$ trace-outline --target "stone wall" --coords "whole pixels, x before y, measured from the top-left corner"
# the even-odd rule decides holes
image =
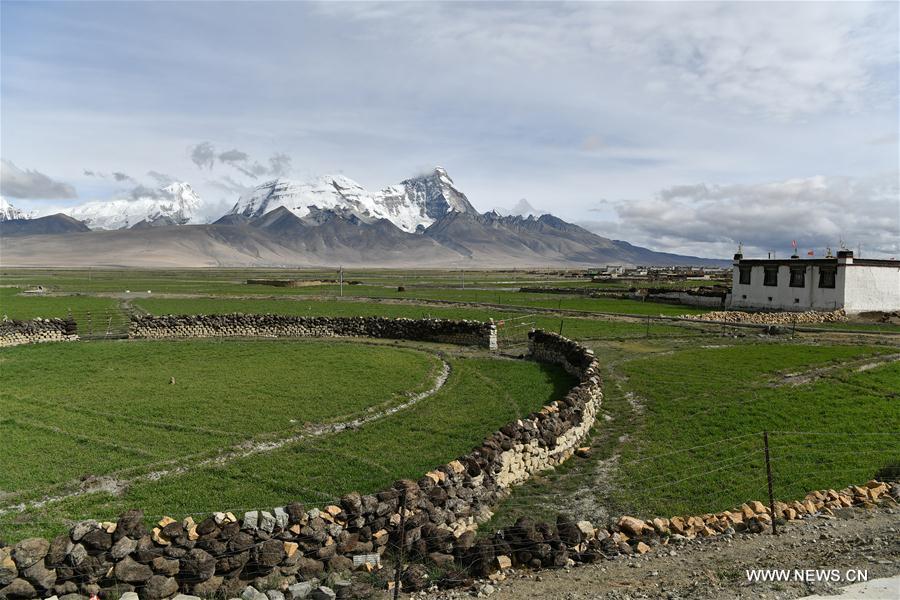
[[[225,315],[165,316],[133,316],[129,337],[137,338],[216,337],[363,337],[425,341],[477,346],[492,349],[497,349],[496,326],[490,322],[468,320],[418,319],[371,317],[340,317],[229,314]]]
[[[72,320],[55,318],[51,319],[38,319],[31,320],[6,320],[0,321],[0,347],[6,347],[24,344],[58,341],[72,341],[78,339],[76,322]]]
[[[531,358],[560,365],[580,380],[565,397],[489,435],[476,449],[425,474],[419,481],[397,480],[391,487],[372,494],[349,493],[334,505],[309,509],[297,503],[268,510],[248,511],[241,518],[230,513],[215,513],[197,523],[190,517],[178,521],[165,517],[148,530],[141,510],[128,511],[115,522],[85,521],[50,541],[37,538],[22,541],[10,550],[0,548],[0,597],[26,598],[56,594],[138,591],[142,598],[157,600],[183,591],[200,596],[238,596],[247,585],[286,587],[297,582],[313,580],[325,573],[352,570],[355,564],[377,561],[387,549],[403,547],[408,559],[442,560],[470,565],[475,570],[491,569],[496,553],[475,540],[475,527],[491,516],[491,508],[509,493],[510,487],[569,458],[592,425],[601,401],[599,366],[591,351],[559,335],[539,331],[529,334]],[[210,329],[212,335],[234,335],[231,322],[261,332],[272,319],[229,317],[172,317],[135,320],[135,333],[153,337]],[[402,331],[419,340],[432,335],[429,322],[409,323],[392,330],[380,319],[373,319],[367,327],[382,325],[384,334],[399,335]],[[354,331],[349,320],[331,320],[329,331]],[[309,318],[283,321],[310,328]]]

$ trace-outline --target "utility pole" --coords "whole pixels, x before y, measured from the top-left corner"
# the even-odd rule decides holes
[[[773,487],[773,482],[770,457],[768,431],[764,430],[764,442],[765,458],[767,475],[768,491],[770,503],[770,507],[772,526],[772,533],[773,535],[777,533],[776,526],[776,518],[775,503]]]

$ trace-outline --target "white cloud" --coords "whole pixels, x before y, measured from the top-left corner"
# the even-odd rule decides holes
[[[74,187],[69,184],[53,180],[48,176],[36,170],[23,170],[10,161],[3,158],[0,162],[0,193],[5,196],[27,199],[52,199],[75,198],[77,194]]]
[[[802,249],[815,249],[818,255],[827,246],[836,247],[841,239],[851,247],[861,244],[864,256],[900,256],[900,173],[893,172],[865,178],[820,176],[754,184],[712,185],[702,183],[669,187],[646,199],[613,202],[618,219],[617,223],[589,222],[584,224],[594,231],[667,250],[711,256],[728,256],[741,241],[749,254],[763,255],[771,250],[787,254],[792,240],[797,240]]]

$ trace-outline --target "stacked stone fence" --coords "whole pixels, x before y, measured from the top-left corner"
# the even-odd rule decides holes
[[[388,548],[401,549],[409,558],[474,562],[484,553],[474,534],[478,524],[492,517],[491,508],[510,493],[510,487],[569,458],[593,423],[602,398],[599,366],[591,351],[557,334],[535,331],[528,337],[532,359],[558,364],[580,380],[564,397],[488,436],[476,449],[426,473],[419,481],[399,480],[388,488],[372,494],[349,493],[333,505],[309,509],[296,502],[273,510],[248,511],[240,518],[228,512],[215,513],[197,523],[190,516],[179,521],[166,517],[148,530],[141,510],[129,510],[115,522],[84,521],[52,540],[33,538],[0,550],[0,598],[28,598],[53,595],[137,592],[144,598],[155,600],[186,592],[201,596],[236,596],[249,584],[285,587],[322,577],[325,572],[345,572],[362,563],[378,562]],[[247,327],[255,336],[275,322],[305,328],[323,326],[311,335],[362,335],[363,330],[385,337],[407,335],[414,339],[432,339],[439,330],[434,322],[403,321],[393,326],[385,319],[327,319],[234,317],[170,317],[134,318],[132,333],[150,338],[203,333],[232,336]],[[487,328],[471,322],[452,333],[476,338],[483,345]]]
[[[31,320],[6,320],[0,321],[0,347],[16,346],[21,344],[78,340],[77,326],[74,320],[57,318],[45,319],[38,318]]]
[[[476,346],[494,350],[498,347],[496,327],[493,323],[470,320],[418,319],[371,317],[344,317],[226,314],[225,315],[137,316],[132,317],[129,338],[228,337],[360,337],[422,341]]]

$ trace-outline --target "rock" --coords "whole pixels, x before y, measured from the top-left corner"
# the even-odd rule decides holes
[[[224,577],[214,575],[205,581],[197,583],[191,586],[191,590],[194,594],[203,598],[211,598],[216,596],[224,581]]]
[[[650,546],[643,542],[638,542],[638,543],[635,547],[636,552],[639,554],[644,554],[650,551],[651,550]]]
[[[297,543],[293,542],[283,542],[283,546],[285,557],[289,558],[295,555],[299,547]]]
[[[67,534],[62,534],[57,536],[51,541],[49,550],[45,559],[50,567],[61,566],[65,561],[66,556],[73,545]]]
[[[252,586],[247,586],[244,590],[241,595],[241,600],[268,600],[267,596],[256,589]]]
[[[313,590],[310,597],[314,600],[336,600],[336,594],[331,588],[324,586],[320,586]]]
[[[81,544],[87,548],[90,554],[97,553],[108,550],[112,547],[112,535],[103,529],[98,527],[84,535],[81,540]]]
[[[276,526],[284,531],[288,528],[290,520],[290,516],[285,508],[279,507],[274,508],[274,517],[276,522]]]
[[[341,555],[337,555],[328,560],[328,568],[331,572],[340,573],[350,571],[353,569],[353,561],[349,558]]]
[[[78,523],[71,529],[71,538],[74,542],[78,542],[89,532],[99,528],[99,523],[94,520],[89,520]]]
[[[193,548],[179,562],[179,578],[186,582],[193,583],[199,583],[207,580],[215,574],[216,566],[216,559],[204,550],[197,548]]]
[[[502,570],[508,569],[512,567],[512,563],[511,559],[507,556],[503,555],[499,555],[496,557],[497,569]]]
[[[122,538],[127,537],[137,540],[148,534],[147,530],[143,522],[144,514],[142,510],[128,510],[121,515],[116,523],[116,529],[114,535],[114,539],[118,540]]]
[[[307,598],[311,593],[313,589],[313,583],[310,581],[303,581],[290,585],[288,588],[289,595],[291,600],[301,600]]]
[[[259,515],[258,511],[249,511],[245,513],[242,523],[242,529],[251,531],[255,531],[258,527]]]
[[[110,556],[116,560],[121,560],[133,552],[137,546],[137,540],[129,537],[121,537],[112,547],[110,551]]]
[[[88,556],[87,550],[80,544],[75,544],[70,551],[67,558],[67,562],[72,566],[76,567],[80,565]]]
[[[285,600],[285,595],[281,591],[275,590],[267,590],[264,595],[270,600]]]
[[[272,533],[276,525],[276,520],[274,516],[270,513],[266,511],[261,511],[259,514],[258,528],[262,531],[268,533]]]
[[[117,579],[128,583],[141,584],[150,579],[154,574],[153,570],[150,566],[139,563],[129,557],[126,557],[117,563],[114,569],[114,574]]]
[[[641,520],[634,517],[626,516],[622,516],[617,523],[618,527],[625,533],[631,537],[638,537],[642,535],[646,526],[646,524]]]
[[[430,583],[427,570],[422,564],[412,564],[404,570],[401,577],[402,589],[407,592],[418,591],[426,588]]]
[[[51,544],[46,540],[42,538],[28,538],[15,545],[12,551],[12,558],[19,570],[26,569],[45,557],[48,553]]]
[[[180,593],[178,594],[171,599],[174,600],[201,600],[201,598],[197,596],[193,595],[189,595]]]
[[[438,552],[432,552],[427,555],[428,560],[436,566],[442,569],[449,569],[455,567],[455,557],[451,554],[446,554]]]
[[[21,599],[30,599],[35,597],[37,593],[33,586],[27,581],[20,578],[15,579],[6,586],[0,589],[0,598]]]
[[[119,600],[139,600],[139,595],[135,592],[126,592],[120,596]]]
[[[567,546],[572,547],[576,546],[582,542],[582,535],[581,531],[577,526],[574,520],[561,514],[557,518],[557,529],[559,537]]]
[[[263,567],[269,568],[278,565],[283,559],[285,555],[284,546],[283,542],[275,539],[270,539],[255,548],[253,552],[253,558],[255,563]]]
[[[153,559],[150,564],[153,571],[158,574],[169,576],[173,576],[177,574],[179,570],[179,561],[176,559],[170,559],[163,556],[160,556]]]
[[[9,552],[9,548],[0,548],[0,588],[7,586],[18,576],[18,569],[15,562]]]
[[[175,594],[178,590],[178,585],[176,580],[172,577],[168,577],[161,575],[153,575],[147,582],[144,589],[144,596],[146,600],[161,600]]]
[[[39,560],[19,574],[31,583],[39,590],[50,590],[56,582],[57,576],[57,572],[46,567],[43,560]]]

